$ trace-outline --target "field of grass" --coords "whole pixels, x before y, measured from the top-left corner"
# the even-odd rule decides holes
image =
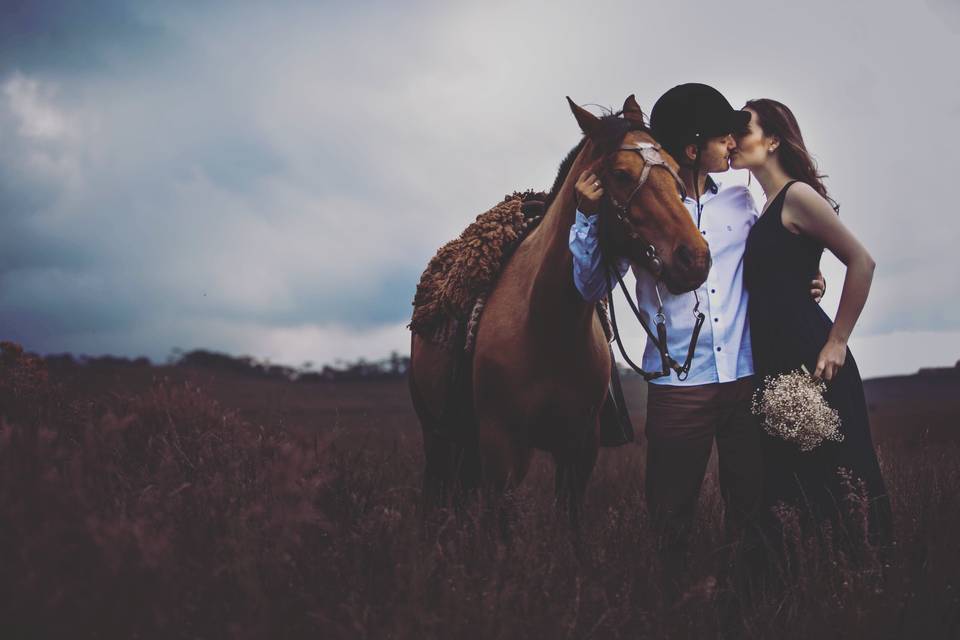
[[[553,510],[553,468],[547,455],[540,455],[514,499],[518,508],[509,544],[480,526],[482,505],[473,505],[460,517],[443,512],[434,531],[422,530],[418,511],[422,465],[419,430],[402,380],[332,384],[261,380],[207,370],[160,367],[121,368],[57,375],[7,342],[0,363],[0,637],[201,638],[323,637],[327,638],[717,638],[717,574],[722,506],[713,464],[704,483],[690,564],[689,589],[679,601],[665,601],[659,564],[652,550],[643,500],[644,442],[602,451],[587,494],[583,554],[575,555],[566,529]],[[741,616],[746,638],[952,638],[960,634],[960,424],[960,378],[871,381],[867,388],[877,444],[895,515],[897,544],[877,580],[878,561],[857,565],[841,553],[795,539],[797,560],[785,591],[760,599]],[[635,379],[625,383],[635,425],[643,425],[644,385]]]

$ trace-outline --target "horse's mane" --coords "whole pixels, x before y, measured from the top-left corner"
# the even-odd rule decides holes
[[[650,132],[649,128],[645,121],[639,122],[622,118],[622,111],[605,114],[599,118],[602,124],[601,131],[597,138],[602,154],[613,152],[613,147],[620,144],[628,132],[638,130]],[[549,207],[559,192],[576,158],[586,143],[588,137],[584,136],[581,140],[567,155],[560,164],[557,175],[545,203],[545,209]]]

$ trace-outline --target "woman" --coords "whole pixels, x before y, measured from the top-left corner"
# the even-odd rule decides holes
[[[771,436],[764,437],[764,502],[768,510],[779,502],[799,508],[818,522],[826,518],[833,522],[834,536],[852,544],[866,536],[871,543],[885,545],[891,541],[892,528],[890,504],[872,443],[862,381],[846,343],[868,296],[875,264],[866,249],[840,221],[835,203],[830,199],[802,139],[796,119],[786,106],[771,99],[749,100],[744,109],[752,115],[746,131],[737,136],[738,147],[731,156],[731,168],[748,168],[767,194],[767,204],[748,236],[744,259],[744,282],[749,294],[748,311],[757,379],[799,369],[802,364],[827,386],[826,401],[840,414],[842,442],[826,441],[812,452],[802,453],[797,446]],[[826,247],[848,267],[834,323],[809,295],[809,284]],[[867,501],[866,531],[848,518],[850,475],[841,469],[852,471],[854,487],[862,479]]]

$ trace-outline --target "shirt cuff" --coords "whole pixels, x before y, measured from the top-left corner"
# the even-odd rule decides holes
[[[597,222],[598,218],[598,214],[587,215],[577,209],[575,213],[576,223],[579,225],[588,225],[592,226]]]

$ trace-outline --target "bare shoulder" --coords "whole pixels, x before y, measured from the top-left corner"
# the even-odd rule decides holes
[[[787,191],[785,203],[790,203],[797,204],[804,207],[816,206],[820,203],[827,204],[827,202],[813,187],[805,182],[794,182]]]
[[[800,225],[814,217],[822,216],[826,214],[835,215],[828,201],[822,196],[810,185],[804,182],[797,182],[790,186],[785,195],[781,217],[783,226],[790,232],[798,235],[802,233]]]

